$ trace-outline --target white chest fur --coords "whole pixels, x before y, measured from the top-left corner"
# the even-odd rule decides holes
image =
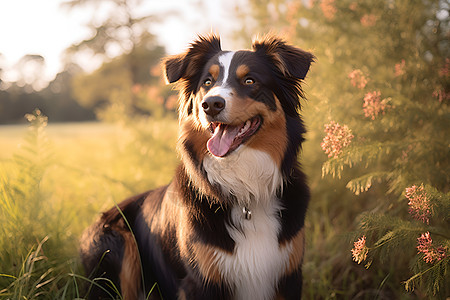
[[[226,227],[235,244],[235,248],[233,254],[217,251],[216,256],[216,261],[222,276],[234,292],[234,299],[271,299],[275,296],[277,282],[287,266],[289,259],[289,247],[280,249],[278,242],[278,235],[281,229],[280,218],[281,207],[275,193],[282,187],[282,177],[278,167],[267,153],[243,146],[224,159],[208,157],[204,159],[204,166],[211,183],[219,184],[225,192],[234,194],[238,201],[231,211],[232,225]],[[242,211],[244,206],[252,211],[252,216],[250,220],[246,220]]]
[[[252,217],[249,221],[243,218],[241,207],[237,206],[233,208],[233,219],[237,218],[241,219],[237,228],[229,226],[228,231],[236,244],[233,255],[217,252],[217,261],[223,277],[234,291],[234,299],[273,299],[276,291],[276,286],[279,279],[286,267],[289,259],[289,248],[280,249],[278,242],[278,234],[281,227],[279,220],[279,206],[275,204],[264,207],[260,205],[252,209]]]
[[[271,202],[276,196],[277,190],[282,188],[283,179],[279,168],[273,160],[270,155],[265,152],[244,146],[241,146],[225,158],[218,158],[206,156],[203,162],[204,169],[207,173],[208,180],[213,184],[218,184],[224,193],[235,195],[238,202],[241,206],[247,206],[254,205],[258,203]]]

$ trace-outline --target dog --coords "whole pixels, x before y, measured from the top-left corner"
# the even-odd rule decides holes
[[[177,149],[181,161],[170,184],[128,199],[102,214],[101,218],[83,233],[80,250],[82,262],[91,280],[88,299],[114,298],[119,293],[126,299],[300,299],[302,289],[302,266],[305,244],[304,221],[310,195],[305,176],[297,160],[305,134],[305,127],[300,115],[300,100],[304,97],[301,85],[315,57],[310,53],[288,44],[282,39],[272,35],[254,39],[251,50],[222,51],[218,35],[199,36],[184,53],[166,58],[163,63],[168,83],[176,83],[180,91],[179,102],[179,134]]]

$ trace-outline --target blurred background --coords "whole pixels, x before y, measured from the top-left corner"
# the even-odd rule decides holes
[[[43,1],[18,0],[0,3],[0,24],[2,31],[0,52],[0,297],[7,299],[69,299],[85,297],[80,286],[86,281],[77,256],[78,240],[82,232],[101,212],[131,195],[168,183],[178,162],[175,147],[177,136],[176,91],[164,82],[160,61],[167,55],[181,53],[198,34],[219,33],[223,49],[249,48],[254,35],[270,32],[281,36],[290,43],[313,53],[317,58],[303,84],[307,100],[302,100],[302,115],[308,129],[300,161],[312,187],[312,198],[307,218],[307,243],[304,270],[304,299],[445,299],[450,297],[449,261],[450,233],[449,161],[450,33],[449,2],[445,0],[408,1],[404,0],[304,0],[290,1],[268,0],[186,0],[182,1],[100,0]]]

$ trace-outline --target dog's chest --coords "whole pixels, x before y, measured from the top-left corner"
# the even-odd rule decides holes
[[[288,249],[279,247],[278,239],[278,235],[281,225],[279,219],[279,207],[275,201],[273,205],[269,205],[265,207],[260,206],[251,210],[252,216],[250,220],[245,219],[242,208],[238,206],[234,207],[232,211],[232,217],[236,222],[237,227],[232,226],[228,227],[228,232],[235,242],[235,248],[232,255],[224,252],[218,252],[217,261],[222,277],[233,290],[234,299],[272,299],[276,292],[276,287],[279,279],[284,272],[289,259]]]
[[[235,242],[235,247],[232,254],[217,250],[216,255],[216,263],[222,278],[233,291],[234,299],[271,299],[275,296],[277,284],[279,279],[285,271],[289,260],[289,247],[279,247],[278,236],[281,230],[280,215],[281,209],[277,193],[282,186],[283,180],[278,166],[267,153],[243,146],[230,154],[226,159],[217,159],[210,157],[206,157],[203,162],[203,166],[211,183],[220,186],[224,194],[229,194],[235,197],[236,203],[231,212],[231,221],[227,228],[229,234]],[[244,208],[251,210],[251,219],[245,218]]]

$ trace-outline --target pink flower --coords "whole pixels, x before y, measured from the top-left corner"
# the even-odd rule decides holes
[[[322,0],[320,4],[320,7],[326,19],[331,20],[333,20],[337,11],[336,7],[335,6],[335,0]]]
[[[427,263],[433,263],[434,260],[439,261],[447,256],[446,251],[447,253],[447,248],[441,245],[438,247],[433,246],[433,242],[429,232],[427,232],[423,234],[417,239],[417,244],[418,254],[423,253],[424,255],[423,260]]]
[[[353,260],[359,264],[367,258],[368,249],[366,246],[366,237],[364,236],[363,235],[358,241],[354,242],[354,248],[350,251],[352,252]]]
[[[404,75],[406,73],[405,68],[406,63],[404,59],[401,59],[403,60],[399,63],[395,64],[395,69],[394,76],[397,77]]]
[[[139,94],[142,90],[142,85],[138,84],[136,84],[132,86],[132,93],[135,95]]]
[[[381,100],[381,93],[378,91],[374,91],[366,94],[364,98],[363,108],[364,114],[365,112],[365,117],[370,117],[373,121],[377,115],[381,113],[384,114],[386,109],[390,106],[386,102],[390,99],[385,99]]]
[[[409,213],[416,219],[428,224],[429,223],[429,219],[431,215],[431,205],[428,198],[426,193],[422,183],[422,185],[418,187],[414,185],[408,188],[406,188],[405,195],[409,201],[408,205],[410,206]]]
[[[444,90],[446,89],[438,89],[440,90],[435,90],[432,95],[433,95],[433,97],[437,98],[440,103],[441,103],[445,100],[449,100],[450,98],[450,93],[448,93]]]
[[[368,80],[360,69],[356,69],[349,73],[348,77],[350,78],[351,82],[352,85],[360,89],[362,89],[367,85],[368,81]]]
[[[332,120],[329,124],[325,124],[325,128],[324,132],[328,135],[325,136],[321,145],[322,148],[325,152],[330,157],[334,156],[336,158],[342,152],[342,148],[346,147],[350,144],[353,137],[351,130],[349,129],[347,125],[342,126]]]
[[[450,59],[448,58],[446,58],[445,63],[441,69],[439,71],[439,76],[441,77],[445,77],[449,76],[450,72]]]
[[[365,14],[360,20],[362,26],[365,27],[371,27],[375,25],[378,19],[378,16],[371,14]]]
[[[349,9],[353,11],[356,11],[358,7],[358,3],[357,2],[353,2],[349,5]]]

